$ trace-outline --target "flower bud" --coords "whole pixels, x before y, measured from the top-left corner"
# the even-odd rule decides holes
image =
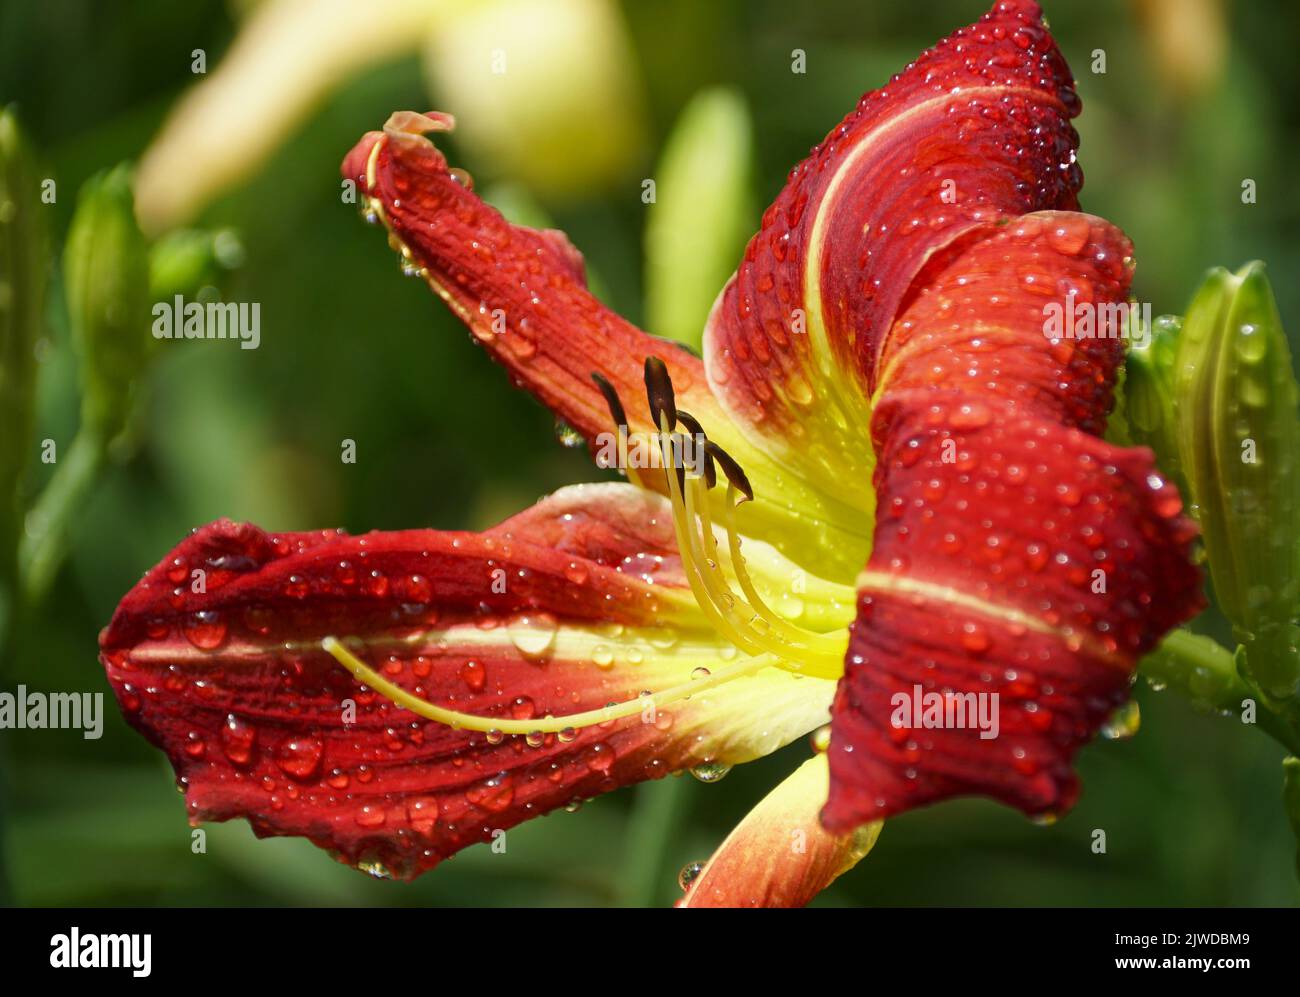
[[[0,112],[0,427],[0,535],[11,544],[16,516],[15,495],[30,441],[34,395],[34,348],[43,317],[46,266],[44,211],[34,162],[11,109]]]
[[[151,248],[149,256],[150,284],[149,301],[171,301],[176,295],[194,298],[202,287],[219,283],[226,272],[241,265],[245,253],[238,238],[232,230],[211,231],[195,229],[178,229],[161,236]]]
[[[1161,316],[1154,321],[1150,336],[1143,337],[1129,349],[1124,370],[1123,393],[1123,416],[1131,442],[1149,446],[1155,452],[1158,466],[1168,475],[1181,479],[1181,467],[1177,447],[1173,386],[1173,366],[1182,320],[1175,316]]]
[[[1284,699],[1295,695],[1300,684],[1300,630],[1294,622],[1300,596],[1300,423],[1296,408],[1298,391],[1286,338],[1263,264],[1255,262],[1234,274],[1222,269],[1212,271],[1193,300],[1179,333],[1172,374],[1178,459],[1190,491],[1191,510],[1200,522],[1217,601],[1245,650],[1246,670],[1268,696]]]
[[[623,14],[611,0],[503,0],[490,4],[452,5],[453,14],[431,33],[425,51],[425,64],[436,106],[456,107],[460,145],[477,163],[490,164],[499,175],[512,177],[545,198],[564,199],[586,196],[593,189],[624,181],[642,153],[646,132],[643,89]]]
[[[749,183],[752,152],[751,128],[744,100],[731,90],[716,89],[699,93],[679,116],[657,170],[657,201],[649,206],[645,238],[648,328],[655,334],[699,348],[710,309],[735,268],[735,263],[757,222],[750,198]]]
[[[126,425],[135,380],[142,369],[150,343],[148,319],[149,266],[147,246],[134,217],[129,169],[122,166],[91,178],[81,189],[64,252],[64,273],[70,323],[81,366],[83,428],[110,442]]]

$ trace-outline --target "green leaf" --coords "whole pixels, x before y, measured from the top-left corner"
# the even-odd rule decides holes
[[[746,104],[738,94],[725,88],[700,92],[685,108],[673,129],[656,172],[655,201],[650,204],[646,232],[646,302],[648,331],[698,349],[712,304],[734,270],[746,240],[754,227],[754,210],[750,190],[752,150],[751,126]]]
[[[1177,340],[1173,379],[1178,461],[1190,492],[1191,510],[1200,522],[1217,600],[1245,649],[1250,675],[1270,697],[1289,700],[1300,688],[1300,632],[1293,620],[1300,597],[1300,537],[1297,532],[1300,504],[1300,423],[1296,409],[1298,392],[1287,341],[1263,265],[1256,261],[1234,274],[1222,269],[1212,271],[1192,302]]]
[[[74,343],[79,354],[82,389],[82,430],[112,441],[127,425],[135,382],[142,371],[151,341],[148,322],[149,258],[146,243],[135,220],[130,172],[124,165],[92,178],[82,187],[64,251],[64,268],[68,308]]]
[[[29,452],[35,392],[34,348],[43,322],[46,269],[45,205],[41,203],[38,177],[33,158],[12,110],[0,111],[0,427],[0,560],[0,572],[9,572],[18,530],[17,490]]]

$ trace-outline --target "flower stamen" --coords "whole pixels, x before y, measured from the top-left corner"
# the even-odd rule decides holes
[[[835,678],[841,672],[847,634],[823,634],[801,628],[778,616],[761,600],[741,562],[736,560],[740,545],[733,541],[733,568],[749,600],[736,597],[720,567],[718,546],[708,509],[707,489],[699,471],[688,476],[684,470],[671,467],[671,433],[666,410],[660,409],[660,436],[679,551],[687,579],[700,607],[718,632],[748,654],[775,656],[783,668]],[[728,522],[736,478],[749,490],[749,484],[738,464],[716,444],[706,444],[706,452],[716,458],[729,478]]]
[[[628,482],[639,488],[646,488],[639,475],[627,456],[628,450],[629,428],[626,412],[616,391],[611,382],[598,372],[592,372],[591,377],[604,397],[615,427],[617,439],[617,453]]]

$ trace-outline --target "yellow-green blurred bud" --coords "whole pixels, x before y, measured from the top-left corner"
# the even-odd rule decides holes
[[[486,3],[461,5],[431,33],[424,54],[435,106],[457,116],[456,138],[480,165],[489,166],[495,174],[523,182],[539,195],[561,198],[579,196],[623,178],[641,156],[645,133],[642,87],[631,42],[619,6],[609,0],[492,0]]]
[[[718,89],[701,92],[685,107],[672,132],[656,172],[657,198],[649,208],[646,232],[647,327],[655,334],[699,348],[706,320],[717,296],[731,275],[755,223],[749,186],[752,152],[751,124],[743,98],[732,90]]]
[[[98,435],[108,443],[126,426],[136,379],[141,372],[150,343],[148,316],[149,260],[147,246],[134,217],[130,171],[123,166],[91,178],[82,188],[65,247],[64,273],[70,322],[80,361],[83,429]]]
[[[164,235],[151,247],[149,255],[149,301],[171,301],[175,296],[194,297],[203,286],[217,284],[225,272],[240,266],[244,257],[243,245],[232,230],[211,231],[194,229],[176,229]]]
[[[1201,525],[1217,601],[1244,647],[1247,672],[1269,697],[1290,698],[1300,685],[1300,631],[1295,622],[1300,595],[1300,422],[1297,416],[1297,387],[1285,334],[1262,263],[1255,262],[1235,273],[1214,269],[1195,296],[1178,335],[1172,385],[1176,415],[1177,453],[1190,493],[1191,510]]]

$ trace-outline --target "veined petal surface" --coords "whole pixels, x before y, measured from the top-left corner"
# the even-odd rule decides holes
[[[352,537],[337,531],[273,534],[222,520],[194,532],[131,590],[101,637],[101,658],[129,722],[169,755],[195,821],[247,817],[258,835],[302,835],[351,864],[396,877],[412,877],[468,844],[486,840],[526,819],[624,784],[707,763],[735,764],[769,752],[825,721],[834,684],[768,667],[711,687],[706,677],[739,657],[704,626],[682,583],[662,499],[622,484],[570,488],[483,535],[415,530]],[[549,729],[536,735],[456,728],[416,715],[356,681],[320,644],[334,635],[388,682],[425,700],[503,726],[536,723]],[[608,722],[565,729],[552,720],[698,681],[700,692]]]

